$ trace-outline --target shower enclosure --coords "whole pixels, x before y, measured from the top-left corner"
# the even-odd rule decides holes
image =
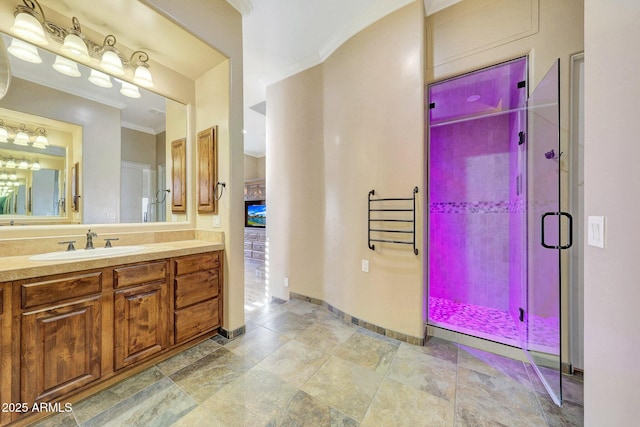
[[[429,208],[425,213],[428,225],[428,324],[505,344],[523,348],[556,403],[561,402],[560,351],[560,250],[569,247],[560,244],[562,216],[559,207],[559,125],[558,66],[557,62],[529,97],[527,77],[527,61],[525,57],[433,84],[428,87],[428,166]]]

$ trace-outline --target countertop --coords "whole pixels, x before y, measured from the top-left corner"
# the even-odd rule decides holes
[[[36,255],[10,256],[0,257],[0,282],[6,282],[42,276],[115,266],[119,265],[194,254],[224,249],[224,244],[200,240],[182,240],[182,241],[142,244],[143,249],[137,252],[91,259],[81,259],[46,261],[31,261],[29,256]]]

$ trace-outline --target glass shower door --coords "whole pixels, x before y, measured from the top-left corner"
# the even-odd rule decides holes
[[[531,363],[553,400],[560,406],[562,399],[560,293],[561,263],[561,250],[571,246],[570,229],[568,243],[563,245],[562,232],[563,224],[571,221],[571,216],[560,211],[560,194],[559,107],[559,59],[536,88],[530,97],[527,105],[528,117],[527,159],[528,179],[527,206],[527,276],[525,309],[521,313],[523,347]]]

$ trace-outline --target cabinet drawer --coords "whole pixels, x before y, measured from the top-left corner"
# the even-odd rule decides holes
[[[252,258],[255,259],[261,260],[265,260],[265,254],[264,252],[256,251],[252,251]]]
[[[250,250],[244,250],[244,256],[248,258],[251,258],[252,254],[252,251]]]
[[[114,268],[114,287],[118,288],[167,279],[167,261],[160,261],[124,267]]]
[[[182,257],[174,260],[174,273],[176,276],[201,271],[218,268],[220,264],[219,252],[212,252],[210,253],[206,253]]]
[[[215,298],[219,293],[219,279],[217,270],[209,270],[176,277],[175,282],[175,308],[179,309],[208,299]]]
[[[216,299],[207,301],[179,310],[175,312],[175,342],[179,343],[183,341],[197,336],[201,334],[212,330],[220,325],[219,318],[219,301],[217,297]]]
[[[259,251],[264,252],[265,250],[265,243],[256,241],[257,242],[253,242],[253,247],[251,248],[255,251]]]
[[[66,300],[70,300],[76,298],[100,293],[102,288],[102,272],[98,271],[70,276],[53,278],[51,280],[28,283],[21,284],[21,299],[22,309],[30,308],[45,304],[51,304]]]
[[[244,244],[244,249],[250,249],[248,250],[252,249],[252,242],[250,241],[245,241]]]

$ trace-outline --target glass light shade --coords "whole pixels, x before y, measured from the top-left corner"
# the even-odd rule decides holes
[[[29,136],[26,132],[22,131],[18,131],[13,142],[14,144],[23,146],[27,146],[29,142]]]
[[[28,169],[29,167],[29,166],[28,162],[24,159],[22,160],[21,160],[18,166],[18,169]]]
[[[106,74],[97,70],[92,70],[90,76],[88,80],[95,85],[105,88],[109,88],[113,87],[110,77]]]
[[[14,181],[17,180],[17,175],[14,173],[13,173],[9,175],[9,179]],[[14,166],[15,168],[15,164],[14,162]]]
[[[48,145],[48,139],[45,135],[39,134],[36,138],[32,146],[36,148],[38,148],[45,149]]]
[[[30,44],[18,39],[14,38],[11,43],[11,44],[7,50],[14,56],[27,62],[38,64],[43,62],[39,55],[36,46]]]
[[[107,50],[103,53],[100,67],[114,75],[124,75],[125,73],[122,62],[119,56],[115,52]]]
[[[17,187],[21,185],[21,183],[19,182],[14,182],[13,185],[15,187]]]
[[[87,46],[80,36],[73,34],[68,34],[65,38],[61,49],[68,54],[84,61],[89,61],[90,59]]]
[[[6,172],[2,172],[1,174],[0,172],[0,179],[5,180],[9,179],[8,174]]]
[[[120,91],[121,94],[131,98],[139,98],[142,96],[141,95],[138,89],[139,88],[134,85],[123,81],[122,84]]]
[[[41,167],[38,160],[35,160],[32,165],[31,168],[33,170],[40,170],[41,168]]]
[[[78,68],[77,63],[66,58],[61,56],[56,56],[56,60],[52,66],[54,69],[62,74],[72,77],[79,77],[81,74]]]
[[[11,32],[28,41],[42,45],[48,45],[48,42],[41,24],[36,17],[24,12],[19,14],[15,17],[14,24],[10,29]]]
[[[0,127],[0,142],[8,143],[8,132],[6,128],[2,127]]]
[[[8,168],[16,168],[17,164],[16,166],[15,160],[14,160],[11,158],[7,161],[6,166]]]
[[[143,65],[138,65],[135,71],[134,78],[134,82],[140,86],[147,87],[153,87],[152,76],[148,67]]]

